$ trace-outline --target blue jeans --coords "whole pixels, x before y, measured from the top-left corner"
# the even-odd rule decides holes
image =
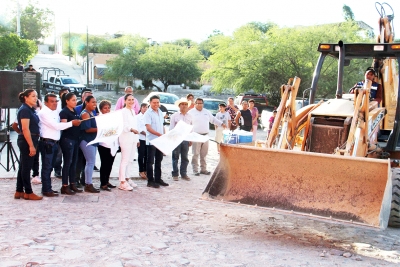
[[[181,177],[187,176],[187,167],[189,163],[188,155],[189,147],[189,143],[188,141],[184,141],[180,144],[173,150],[172,155],[172,166],[173,168],[172,172],[172,176],[178,176],[180,170],[180,172]],[[181,156],[181,163],[179,171],[178,170],[178,165],[180,154]]]
[[[92,184],[93,169],[95,164],[97,146],[92,145],[86,146],[89,143],[83,139],[80,143],[80,147],[83,153],[86,160],[85,173],[85,182],[87,185]]]
[[[52,189],[51,182],[51,172],[53,168],[55,159],[55,155],[57,154],[59,144],[51,141],[46,141],[40,140],[39,143],[39,149],[41,154],[42,170],[41,168],[42,188],[42,193],[49,193],[53,191]]]
[[[147,167],[146,167],[148,182],[159,182],[161,179],[161,164],[163,157],[163,153],[154,146],[152,145],[148,145],[147,148]],[[155,165],[154,168],[154,177],[153,174],[153,164]]]
[[[76,177],[75,175],[78,152],[79,144],[79,140],[75,140],[67,138],[63,137],[65,138],[61,138],[60,142],[60,146],[62,151],[64,162],[62,169],[62,184],[64,185],[68,185],[68,180],[70,184],[74,184],[76,181]]]
[[[55,158],[53,162],[54,162],[54,172],[61,173],[62,169],[62,151],[60,145],[57,145],[58,147],[57,151],[54,156]]]
[[[20,152],[20,162],[18,171],[17,176],[16,191],[21,193],[25,191],[26,194],[30,194],[33,192],[32,190],[30,178],[30,172],[34,164],[35,156],[33,157],[29,156],[29,146],[25,139],[23,135],[19,135],[17,140],[17,144],[19,148]],[[32,140],[35,147],[37,148],[38,140],[38,136],[32,136]],[[35,152],[38,154],[40,151]]]

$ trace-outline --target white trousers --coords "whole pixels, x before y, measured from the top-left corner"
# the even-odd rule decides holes
[[[253,128],[253,136],[252,141],[256,141],[256,137],[257,133],[258,125],[254,125],[252,126]]]
[[[121,150],[121,161],[119,171],[119,181],[125,181],[126,178],[129,178],[129,166],[133,164],[133,161],[136,155],[137,147],[137,141],[133,132],[123,132],[119,137],[119,142]]]

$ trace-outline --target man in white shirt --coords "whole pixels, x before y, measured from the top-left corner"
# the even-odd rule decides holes
[[[42,167],[41,171],[42,183],[42,192],[44,196],[51,197],[58,196],[58,192],[53,190],[52,190],[50,174],[56,159],[59,138],[60,140],[61,131],[70,127],[80,125],[80,120],[76,120],[60,123],[59,113],[57,110],[57,96],[54,94],[47,94],[44,99],[45,104],[39,112],[38,112],[40,132],[39,149],[41,155]]]
[[[172,167],[173,165],[172,176],[174,181],[178,181],[178,175],[180,172],[181,179],[189,181],[190,179],[187,174],[187,167],[189,163],[188,154],[189,148],[192,143],[188,141],[183,141],[172,151]],[[180,120],[188,124],[192,125],[192,117],[188,113],[188,108],[192,101],[189,101],[185,98],[181,98],[175,102],[175,105],[179,107],[180,110],[172,115],[170,119],[170,130],[174,129],[176,125]],[[178,170],[178,163],[181,156],[181,164]]]
[[[195,101],[195,108],[191,109],[188,113],[192,118],[193,131],[199,134],[203,135],[207,135],[209,131],[209,123],[215,124],[215,125],[223,127],[225,129],[227,126],[213,116],[209,110],[203,108],[203,99],[198,97]],[[209,140],[203,143],[193,142],[192,151],[193,154],[192,159],[192,165],[195,176],[199,176],[201,174],[209,175],[210,173],[207,169],[206,157],[208,153]],[[199,156],[200,158],[200,173],[199,170]]]
[[[154,95],[150,98],[150,108],[145,113],[143,118],[146,126],[146,143],[149,144],[147,148],[147,165],[146,169],[148,182],[147,187],[159,188],[161,186],[169,186],[169,184],[163,181],[161,178],[162,173],[161,168],[161,163],[163,159],[163,153],[153,145],[149,142],[163,135],[164,133],[164,128],[163,124],[164,120],[164,116],[159,108],[160,104],[159,97],[160,96]],[[154,170],[152,169],[154,164]]]

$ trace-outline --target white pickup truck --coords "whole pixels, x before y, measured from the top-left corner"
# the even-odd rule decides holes
[[[49,76],[47,81],[43,81],[43,89],[46,94],[49,93],[54,92],[52,93],[58,94],[61,89],[65,87],[68,87],[70,92],[74,92],[77,96],[81,96],[83,90],[87,87],[81,84],[75,79],[66,75],[56,75],[54,76]]]

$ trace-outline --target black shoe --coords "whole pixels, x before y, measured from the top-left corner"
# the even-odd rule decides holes
[[[147,185],[149,187],[158,188],[161,186],[159,184],[151,181],[149,181]]]
[[[75,195],[76,194],[75,192],[71,190],[69,186],[64,186],[64,184],[61,188],[61,194],[71,195]]]
[[[43,194],[42,192],[43,196],[50,197],[56,197],[60,196],[56,193],[52,192],[43,192]]]
[[[101,192],[92,185],[94,184],[89,184],[85,186],[84,191],[86,192],[93,193],[97,193]]]
[[[58,194],[59,192],[55,190],[52,190],[53,193]]]
[[[196,176],[200,176],[200,173],[199,172],[195,172],[194,175]]]
[[[116,188],[116,186],[109,183],[107,185],[108,188]]]
[[[83,188],[83,185],[79,183],[76,183],[76,187],[79,188]]]
[[[62,178],[62,176],[60,172],[54,172],[55,177],[60,178]]]
[[[212,173],[209,171],[201,171],[200,174],[209,175]]]
[[[101,190],[111,192],[111,189],[106,185],[100,187]]]
[[[158,180],[157,183],[161,186],[169,186],[169,184],[164,182],[161,178],[159,182]]]
[[[83,191],[84,190],[78,189],[77,185],[73,184],[70,184],[69,186],[71,190],[77,193],[82,193]],[[81,185],[80,185],[81,187],[83,186]]]
[[[99,170],[95,165],[93,169],[95,171],[99,171]]]

